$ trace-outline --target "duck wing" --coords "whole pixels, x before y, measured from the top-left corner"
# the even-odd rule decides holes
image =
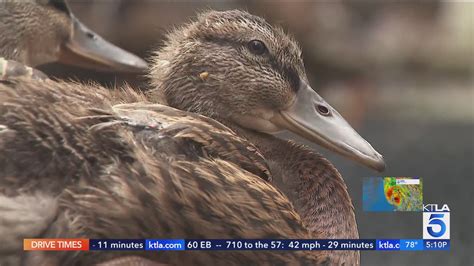
[[[0,84],[0,234],[4,240],[0,245],[0,265],[16,265],[18,261],[16,254],[22,249],[23,238],[38,237],[45,231],[56,218],[58,214],[60,196],[65,187],[79,181],[82,177],[94,175],[94,171],[100,170],[93,158],[89,154],[96,154],[101,151],[86,143],[88,141],[96,141],[90,136],[82,138],[81,134],[87,133],[88,123],[74,123],[73,121],[77,115],[86,115],[86,107],[99,107],[107,95],[99,91],[92,93],[83,93],[84,87],[67,84],[58,84],[51,81],[43,82],[38,81],[34,82],[28,77],[17,79],[11,77],[8,81]],[[51,86],[55,88],[48,90],[43,88]]]

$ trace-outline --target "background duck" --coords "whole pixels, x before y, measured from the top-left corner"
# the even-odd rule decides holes
[[[221,163],[227,152],[203,152],[202,145],[190,145],[177,141],[182,137],[190,136],[196,142],[221,139],[222,133],[205,137],[193,129],[205,123],[216,124],[207,118],[186,128],[169,123],[169,117],[183,117],[192,115],[162,106],[123,105],[111,107],[114,97],[97,88],[48,81],[41,83],[23,80],[1,87],[2,117],[5,156],[0,162],[8,171],[3,179],[2,189],[9,202],[22,196],[15,191],[28,191],[29,196],[45,190],[52,191],[51,204],[55,219],[39,217],[36,227],[21,233],[31,236],[31,232],[39,232],[42,237],[135,238],[159,236],[190,238],[208,237],[255,238],[270,237],[357,238],[358,234],[352,204],[343,179],[331,163],[307,147],[273,137],[270,133],[287,129],[375,169],[383,169],[383,158],[345,122],[343,118],[308,85],[300,50],[292,39],[260,18],[241,11],[211,12],[200,15],[196,21],[172,33],[166,45],[155,56],[154,67],[150,74],[153,88],[146,97],[150,102],[163,97],[171,107],[205,115],[223,123],[250,142],[239,139],[243,146],[256,145],[250,151],[261,152],[265,160],[260,163],[251,162],[251,169],[247,169],[240,154],[237,161],[228,158]],[[189,262],[194,264],[223,261],[236,264],[258,262],[273,264],[293,261],[352,265],[360,263],[358,251],[341,252],[297,253],[246,253],[238,256],[218,254],[182,255],[178,258],[171,254],[142,254],[156,261],[167,263]],[[113,255],[104,253],[102,259],[89,253],[55,255],[31,253],[27,260],[51,260],[61,263],[81,263],[112,259]],[[265,162],[278,188],[285,193],[287,198],[266,181]],[[139,101],[145,98],[123,96],[119,96],[129,102]],[[182,159],[182,164],[175,165],[169,157]],[[160,137],[160,131],[170,133],[169,138]],[[61,180],[51,186],[53,175]],[[33,165],[39,155],[43,161]],[[99,201],[110,198],[110,202]],[[145,212],[149,218],[143,219]]]
[[[46,0],[12,1],[1,0],[0,5],[0,55],[10,60],[14,60],[33,67],[43,64],[57,61],[68,64],[105,71],[126,72],[143,72],[147,67],[146,62],[138,57],[108,42],[85,26],[72,14],[65,1],[61,0]]]

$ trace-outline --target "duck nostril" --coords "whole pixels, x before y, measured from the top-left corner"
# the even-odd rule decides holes
[[[91,39],[96,39],[96,38],[95,34],[94,34],[90,32],[86,32],[86,36]]]
[[[316,107],[317,110],[321,115],[328,116],[330,115],[330,111],[329,108],[323,105],[319,104],[317,104]]]

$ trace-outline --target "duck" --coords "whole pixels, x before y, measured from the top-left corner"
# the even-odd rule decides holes
[[[2,150],[0,157],[0,192],[0,206],[10,212],[1,215],[0,231],[10,245],[2,250],[26,264],[45,265],[128,265],[132,263],[201,265],[205,264],[254,265],[295,264],[360,265],[360,255],[358,251],[282,252],[190,252],[172,253],[158,252],[130,253],[112,252],[52,253],[38,251],[22,253],[19,239],[35,237],[54,238],[255,238],[312,238],[355,239],[359,237],[353,205],[342,176],[326,158],[304,145],[275,137],[276,131],[289,130],[313,142],[378,171],[385,168],[383,157],[346,122],[342,116],[311,88],[307,79],[300,50],[296,42],[279,28],[271,25],[261,18],[239,10],[203,12],[193,21],[171,32],[163,46],[154,53],[149,74],[151,88],[144,94],[128,88],[113,92],[97,86],[74,83],[19,78],[0,85],[0,146]],[[29,213],[20,222],[18,215]],[[42,204],[42,211],[38,211],[37,204]]]
[[[231,265],[238,265],[243,262],[264,264],[323,263],[327,260],[322,254],[300,253],[244,252],[171,254],[142,252],[126,253],[94,253],[92,257],[85,253],[61,252],[22,252],[22,239],[34,236],[44,238],[86,237],[123,238],[175,238],[179,237],[208,238],[283,238],[289,235],[298,238],[309,237],[308,233],[287,198],[271,184],[270,170],[263,156],[253,144],[238,136],[221,123],[203,116],[178,110],[164,105],[148,103],[143,96],[130,89],[120,92],[121,97],[134,102],[118,104],[113,92],[96,86],[92,92],[89,86],[48,80],[11,80],[0,85],[1,117],[0,145],[2,152],[0,156],[0,207],[1,213],[0,230],[5,242],[0,251],[5,255],[0,260],[1,265],[105,265],[157,265],[161,263],[175,265],[205,265],[227,262]]]
[[[110,43],[84,25],[71,11],[67,3],[63,0],[27,0],[25,1],[0,1],[0,56],[7,60],[20,63],[30,67],[36,67],[45,63],[57,62],[101,71],[133,73],[142,73],[149,67],[144,60]]]

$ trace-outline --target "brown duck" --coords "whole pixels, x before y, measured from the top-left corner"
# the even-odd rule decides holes
[[[14,60],[33,67],[43,64],[57,61],[68,64],[106,71],[125,72],[141,72],[147,69],[147,63],[138,57],[108,42],[94,32],[89,29],[75,17],[64,0],[33,0],[15,1],[1,0],[0,5],[0,56],[10,60]]]
[[[100,263],[106,265],[155,264],[198,265],[220,264],[239,265],[311,264],[350,265],[359,264],[359,253],[352,251],[330,252],[157,252],[131,253],[103,252],[61,253],[21,252],[21,239],[28,237],[123,238],[359,238],[352,204],[343,179],[331,163],[308,147],[274,137],[272,133],[286,129],[377,170],[385,168],[382,157],[346,123],[344,119],[309,86],[298,46],[281,30],[273,27],[260,18],[241,11],[211,12],[200,15],[197,20],[171,33],[164,47],[156,53],[151,75],[153,89],[145,96],[127,89],[114,93],[98,87],[49,81],[13,80],[0,87],[0,145],[2,152],[0,157],[0,187],[1,233],[10,245],[0,251],[13,261],[19,258],[26,264],[63,265],[85,265]],[[159,101],[170,106],[148,103]]]

